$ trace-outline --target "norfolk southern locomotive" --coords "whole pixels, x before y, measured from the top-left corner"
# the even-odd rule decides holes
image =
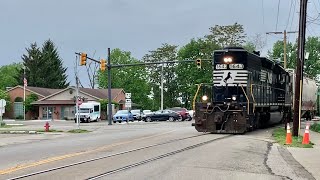
[[[291,110],[292,81],[289,73],[278,64],[266,58],[262,57],[257,53],[251,53],[239,47],[232,47],[215,51],[212,63],[213,73],[213,83],[207,84],[202,84],[198,85],[198,89],[194,99],[195,121],[194,125],[197,131],[201,132],[224,133],[231,133],[235,134],[253,130],[262,127],[267,126],[270,121],[277,122],[290,120]]]

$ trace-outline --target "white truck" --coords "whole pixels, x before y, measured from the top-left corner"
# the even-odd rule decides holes
[[[82,103],[79,107],[78,113],[75,114],[75,123],[77,123],[77,116],[79,115],[80,119],[79,117],[80,122],[86,122],[88,123],[92,121],[100,121],[101,119],[101,107],[100,102],[90,101]]]

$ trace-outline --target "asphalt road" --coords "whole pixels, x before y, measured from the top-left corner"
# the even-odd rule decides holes
[[[94,132],[86,134],[74,134],[58,133],[42,140],[36,140],[25,143],[10,144],[6,146],[0,147],[0,179],[6,179],[67,165],[100,157],[101,159],[48,172],[25,178],[23,179],[85,179],[105,173],[109,174],[99,179],[312,179],[311,175],[307,172],[295,161],[287,150],[272,143],[271,133],[272,129],[264,129],[242,135],[205,134],[196,132],[189,122],[162,122],[148,123],[140,122],[107,126],[103,123],[84,124]],[[56,123],[57,128],[67,129],[75,124],[68,122]]]

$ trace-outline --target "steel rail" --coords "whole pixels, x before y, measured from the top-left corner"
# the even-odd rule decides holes
[[[93,180],[101,178],[112,174],[126,170],[132,168],[145,164],[151,162],[167,157],[183,152],[189,150],[205,145],[210,143],[216,141],[232,136],[233,135],[227,135],[222,137],[221,137],[210,140],[193,145],[183,148],[178,150],[163,154],[159,156],[141,161],[136,163],[132,164],[119,168],[100,174],[99,175],[87,178],[86,180]]]
[[[208,134],[199,134],[201,135],[196,135],[182,138],[174,139],[160,143],[150,145],[137,148],[117,153],[99,157],[91,159],[78,162],[70,164],[52,168],[27,174],[15,177],[8,179],[9,180],[13,180],[25,178],[30,177],[37,175],[46,173],[62,169],[66,168],[83,164],[99,160],[108,158],[125,154],[137,151],[154,147],[167,144],[184,140],[202,136],[206,135]]]

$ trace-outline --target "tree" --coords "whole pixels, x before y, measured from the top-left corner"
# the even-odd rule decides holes
[[[278,41],[276,42],[275,42],[271,51],[268,51],[268,58],[269,58],[282,64],[283,66],[284,58],[284,46],[283,41]],[[290,68],[295,69],[296,67],[297,49],[297,43],[288,42],[287,45],[286,52],[287,50],[287,68]]]
[[[66,72],[67,68],[62,67],[62,61],[58,54],[57,50],[54,44],[51,40],[46,40],[41,49],[37,47],[36,43],[31,44],[30,48],[26,48],[27,54],[22,55],[23,65],[27,68],[25,69],[26,75],[28,81],[28,85],[31,86],[49,88],[64,88],[68,86]],[[24,69],[21,69],[17,78],[18,82],[23,85]]]
[[[191,108],[193,98],[195,94],[197,88],[196,84],[205,83],[212,83],[212,64],[211,66],[212,61],[202,61],[202,68],[197,70],[195,63],[179,63],[176,69],[177,83],[178,89],[178,93],[182,98],[183,106],[188,109]],[[178,54],[178,58],[182,60],[189,59],[194,60],[198,58],[203,59],[208,59],[206,60],[212,59],[212,55],[214,50],[219,49],[219,46],[209,41],[202,39],[192,39],[189,43],[179,49]]]
[[[153,109],[160,109],[161,95],[160,84],[161,86],[161,72],[163,72],[163,87],[164,91],[163,92],[164,100],[163,104],[164,108],[168,107],[172,107],[180,104],[177,99],[178,98],[177,89],[177,85],[175,71],[177,65],[173,63],[166,63],[168,64],[152,65],[148,66],[147,69],[149,77],[149,82],[153,90],[155,106]],[[177,46],[168,44],[164,44],[160,47],[153,51],[151,51],[143,57],[143,61],[146,62],[172,61],[177,60]],[[163,65],[163,71],[161,70]]]
[[[209,30],[210,30],[210,34],[205,36],[205,38],[214,43],[218,45],[222,48],[228,46],[242,46],[246,41],[245,42],[246,34],[244,33],[244,29],[243,26],[237,23],[236,23],[232,25],[223,26],[215,25],[214,27],[210,27]]]
[[[320,57],[320,38],[318,37],[308,37],[306,43],[305,48],[306,50],[304,51],[309,53],[309,57],[304,62],[304,72],[310,76],[313,77],[318,77],[316,76],[320,75],[320,61],[319,63]]]
[[[111,70],[112,83],[111,88],[123,88],[125,92],[128,92],[132,93],[132,101],[145,109],[149,109],[151,105],[151,102],[147,95],[149,95],[151,88],[147,81],[147,75],[146,70],[144,66],[135,66],[131,67],[113,68]],[[126,51],[122,51],[119,49],[114,49],[111,53],[111,57],[112,64],[129,64],[140,63],[139,61],[132,57],[130,52]],[[108,88],[107,71],[103,72],[99,71],[98,76],[99,87]]]
[[[42,48],[42,60],[46,66],[41,69],[46,71],[42,72],[47,75],[46,81],[47,79],[46,87],[51,88],[65,88],[70,85],[67,82],[67,77],[66,73],[67,69],[63,67],[62,59],[60,58],[56,48],[53,42],[49,39],[50,40],[45,41]]]
[[[19,72],[19,71],[22,67],[22,64],[18,63],[15,63],[11,64],[0,67],[0,75],[1,73],[0,80],[0,89],[5,90],[7,86],[8,87],[13,87],[19,84],[19,83],[16,78],[18,76]]]
[[[31,103],[38,100],[38,96],[35,94],[31,93],[31,94],[27,96],[25,102],[24,101],[25,106],[25,110],[27,110],[24,112],[32,111],[30,112],[36,112],[37,109],[36,108],[33,104],[32,106]]]

